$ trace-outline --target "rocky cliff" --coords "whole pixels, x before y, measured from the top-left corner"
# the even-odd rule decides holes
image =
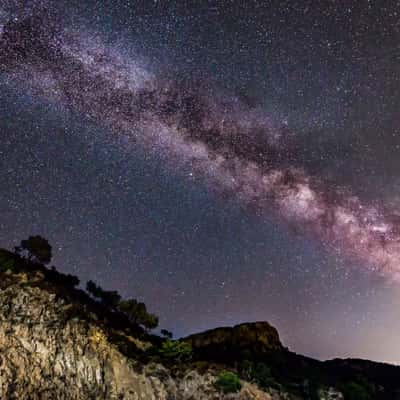
[[[26,274],[12,275],[1,275],[0,304],[0,399],[32,400],[41,399],[57,400],[88,399],[164,400],[205,399],[255,399],[264,400],[285,398],[276,391],[267,392],[260,390],[256,385],[244,382],[240,393],[224,395],[214,385],[217,378],[217,370],[211,366],[200,373],[191,365],[172,370],[158,363],[141,361],[126,356],[110,338],[112,334],[99,324],[94,314],[81,319],[74,311],[75,305],[56,293],[50,291],[41,285],[42,277],[39,273],[33,277]],[[146,341],[127,336],[126,340],[135,345],[138,352],[153,345]]]
[[[190,343],[195,351],[202,354],[211,353],[215,356],[219,354],[226,359],[231,353],[235,358],[239,354],[245,354],[249,356],[260,355],[262,356],[274,352],[286,351],[279,338],[278,331],[267,322],[255,322],[253,323],[245,323],[237,325],[233,327],[223,327],[210,330],[200,333],[188,336],[184,340]]]
[[[37,400],[118,400],[216,400],[220,399],[243,400],[331,400],[335,399],[392,400],[400,398],[400,367],[358,360],[337,360],[325,363],[295,354],[284,347],[275,328],[265,322],[246,323],[231,327],[214,329],[173,342],[147,333],[140,327],[124,320],[123,315],[102,305],[75,286],[76,282],[69,277],[41,266],[32,265],[22,258],[6,251],[0,251],[0,399]],[[189,358],[168,358],[161,350],[165,344],[190,345],[191,353]],[[218,382],[227,371],[235,378],[235,390],[225,390]]]

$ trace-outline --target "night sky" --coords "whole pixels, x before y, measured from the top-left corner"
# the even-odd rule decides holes
[[[110,0],[30,1],[0,0],[0,247],[12,248],[29,235],[41,234],[54,246],[54,264],[61,271],[78,275],[83,283],[91,278],[105,288],[145,301],[150,311],[160,315],[160,325],[180,336],[209,328],[265,319],[278,328],[284,344],[294,351],[323,359],[338,357],[356,357],[400,363],[400,117],[400,4],[399,0],[315,1],[216,1]]]

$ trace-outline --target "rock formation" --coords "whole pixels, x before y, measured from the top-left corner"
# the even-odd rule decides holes
[[[263,392],[254,385],[244,382],[241,393],[225,395],[217,390],[214,384],[218,373],[211,368],[201,374],[191,367],[183,368],[177,373],[173,373],[167,368],[158,363],[143,363],[125,356],[109,338],[109,333],[98,324],[94,315],[84,319],[74,316],[73,310],[74,306],[58,295],[40,287],[40,274],[33,280],[22,274],[17,276],[2,276],[0,295],[0,399],[21,400],[59,400],[86,399],[144,400],[235,399],[252,399],[267,400],[280,398],[278,394]],[[126,338],[134,341],[138,348],[152,345],[138,339]]]
[[[211,352],[225,354],[233,352],[237,355],[243,352],[254,354],[262,355],[277,351],[286,351],[281,343],[276,329],[266,322],[254,322],[252,323],[245,323],[231,327],[223,327],[210,330],[189,336],[183,340],[190,342],[195,350],[202,352],[209,351]]]
[[[295,354],[282,345],[277,330],[266,322],[245,323],[232,327],[219,328],[193,335],[175,342],[148,333],[115,310],[106,307],[75,286],[67,276],[39,265],[34,265],[17,255],[0,249],[0,400],[216,400],[220,399],[243,400],[345,400],[347,392],[350,399],[377,400],[400,399],[400,367],[360,360],[337,360],[323,362]],[[188,347],[190,343],[190,358],[168,358],[162,351],[163,345]],[[222,376],[232,374],[240,388],[224,392],[224,387],[217,383]]]

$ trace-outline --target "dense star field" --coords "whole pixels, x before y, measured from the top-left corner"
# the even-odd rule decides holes
[[[150,309],[161,315],[161,324],[179,335],[210,327],[250,320],[268,320],[280,330],[284,341],[291,349],[321,358],[353,356],[400,363],[398,340],[400,293],[400,217],[398,176],[400,147],[398,107],[400,100],[400,4],[396,1],[385,2],[359,1],[343,6],[330,1],[307,2],[231,1],[116,1],[87,1],[0,1],[0,25],[1,195],[0,246],[12,247],[29,234],[42,234],[55,246],[57,268],[146,301]]]

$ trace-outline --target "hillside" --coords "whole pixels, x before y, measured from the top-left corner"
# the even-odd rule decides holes
[[[278,333],[272,326],[265,322],[243,324],[233,327],[215,329],[175,341],[152,334],[120,313],[106,307],[77,287],[72,278],[25,259],[5,250],[0,250],[0,399],[30,399],[144,399],[184,400],[195,399],[257,399],[261,400],[298,399],[343,399],[343,392],[346,399],[398,399],[400,391],[400,368],[388,365],[358,360],[339,360],[321,362],[292,353],[281,344]]]

